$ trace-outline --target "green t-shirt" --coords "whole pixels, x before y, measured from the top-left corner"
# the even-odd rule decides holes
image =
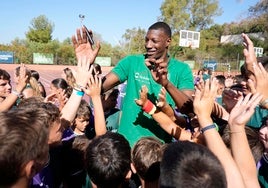
[[[246,125],[253,128],[260,129],[260,127],[264,124],[265,124],[266,117],[268,116],[268,110],[266,109],[261,108],[260,106],[256,106],[254,114],[252,115],[250,119]]]
[[[165,142],[171,142],[171,137],[155,122],[151,116],[142,111],[141,107],[135,103],[135,99],[139,99],[139,92],[142,86],[146,85],[148,89],[148,97],[152,102],[156,101],[160,92],[161,86],[157,83],[154,80],[149,69],[145,64],[145,60],[143,55],[135,55],[131,56],[128,56],[124,58],[113,68],[112,72],[117,75],[121,83],[127,81],[126,90],[126,94],[123,101],[122,110],[122,115],[120,123],[118,132],[125,136],[132,147],[142,136],[155,136]],[[173,83],[175,87],[179,88],[181,90],[193,90],[194,88],[192,71],[187,64],[178,61],[174,59],[170,59],[168,65],[168,77],[169,81]],[[167,95],[167,102],[173,106],[175,106],[174,102],[168,93]]]
[[[107,130],[113,132],[118,132],[118,130],[120,119],[121,111],[119,109],[115,108],[112,109],[107,112],[104,112],[106,125]]]

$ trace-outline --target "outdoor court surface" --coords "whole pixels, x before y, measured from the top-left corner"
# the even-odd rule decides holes
[[[46,89],[47,94],[51,93],[49,92],[50,84],[53,79],[60,78],[64,68],[68,67],[71,68],[75,69],[76,67],[77,66],[59,65],[38,65],[26,64],[26,67],[32,70],[35,70],[39,72],[40,77],[39,81],[42,82]],[[0,64],[0,68],[5,70],[10,74],[11,78],[11,85],[14,86],[13,79],[14,72],[16,67],[21,66],[18,64]],[[105,75],[113,68],[111,67],[102,67],[103,76],[104,75]]]

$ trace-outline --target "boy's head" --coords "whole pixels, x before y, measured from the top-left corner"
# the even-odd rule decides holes
[[[261,142],[261,138],[259,135],[258,129],[257,131],[256,129],[249,127],[251,126],[245,126],[245,130],[249,146],[251,150],[253,156],[256,163],[257,164],[260,159],[261,159],[262,155],[265,150],[263,143]],[[223,132],[222,136],[221,136],[224,142],[227,147],[227,148],[231,149],[230,132],[230,128],[228,124],[224,129]]]
[[[222,187],[227,187],[227,183],[226,178],[223,167],[220,162],[214,154],[207,148],[201,145],[186,141],[181,141],[169,144],[165,149],[161,163],[160,168],[160,187],[191,187],[196,188],[205,187],[209,188]]]
[[[85,133],[87,126],[93,123],[92,116],[92,111],[90,107],[86,101],[85,100],[81,100],[79,107],[77,111],[75,119],[73,123],[72,128],[76,134],[80,135]]]
[[[33,111],[38,108],[45,110],[46,114],[48,114],[47,122],[49,125],[49,137],[48,142],[50,146],[58,145],[61,144],[62,135],[64,130],[64,128],[62,125],[60,117],[60,112],[58,108],[58,107],[51,103],[47,103],[43,102],[43,98],[41,97],[31,97],[21,101],[18,106],[18,109],[23,110],[21,109],[31,110]]]
[[[6,112],[0,113],[0,170],[0,187],[9,187],[16,184],[17,187],[24,187],[32,177],[42,169],[47,162],[48,158],[48,126],[47,121],[43,121],[48,117],[46,113],[43,109],[37,108],[39,109],[31,110],[22,109],[18,110],[13,110]],[[24,184],[17,184],[20,183],[24,182]]]
[[[89,176],[93,183],[98,187],[105,188],[105,187],[109,188],[118,187],[124,182],[126,178],[130,173],[131,153],[131,149],[129,144],[127,140],[121,135],[117,133],[108,132],[101,136],[94,138],[88,146],[86,153],[86,168]]]
[[[158,180],[160,173],[160,162],[162,157],[163,149],[163,145],[159,139],[152,137],[142,137],[134,146],[132,150],[132,162],[134,166],[135,170],[141,179],[145,181],[154,181]]]

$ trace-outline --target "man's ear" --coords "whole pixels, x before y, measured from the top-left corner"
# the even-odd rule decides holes
[[[24,168],[25,174],[28,179],[32,178],[36,172],[35,172],[33,168],[34,166],[34,161],[32,160],[30,161],[26,164]]]
[[[169,44],[171,42],[171,38],[168,38],[167,41]]]
[[[166,42],[166,48],[168,48],[171,42],[171,38],[168,38]]]

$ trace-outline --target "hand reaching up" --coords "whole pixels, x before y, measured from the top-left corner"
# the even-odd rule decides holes
[[[102,82],[101,78],[96,75],[91,75],[88,81],[88,84],[84,91],[87,95],[91,97],[93,105],[94,111],[94,120],[96,136],[99,136],[104,134],[107,132],[105,119],[102,102],[101,99],[101,88]]]
[[[249,35],[247,35],[243,33],[242,35],[243,39],[243,43],[244,47],[243,54],[244,54],[246,67],[249,71],[253,72],[252,69],[253,71],[252,67],[253,63],[256,63],[257,61],[256,56],[254,51],[254,47],[253,43],[248,36]]]
[[[15,90],[20,93],[21,93],[26,86],[28,79],[29,79],[27,75],[26,74],[26,68],[24,64],[22,64],[20,65],[20,69],[18,83],[16,86]]]
[[[96,56],[97,56],[100,49],[100,44],[98,41],[96,44],[95,49],[88,40],[87,37],[86,28],[84,27],[80,28],[82,29],[77,29],[76,31],[76,35],[72,36],[72,40],[75,50],[76,56],[78,61],[85,56],[88,61],[92,64],[94,63]],[[89,32],[92,36],[92,32],[90,29]],[[82,31],[82,35],[81,33]]]
[[[86,56],[84,56],[78,60],[78,64],[77,65],[76,70],[72,70],[74,76],[76,81],[76,85],[82,89],[84,89],[87,85],[89,79],[91,75],[93,70],[93,66],[90,66],[90,63],[89,58],[88,60]]]
[[[216,78],[212,78],[211,82],[209,79],[204,82],[204,84],[198,84],[198,86],[196,86],[196,90],[193,104],[194,106],[194,111],[197,116],[199,121],[206,121],[210,120],[211,122],[211,114],[214,104],[215,98],[217,94],[218,84],[218,82]]]
[[[166,99],[166,94],[167,92],[165,88],[163,87],[162,87],[158,96],[158,100],[156,104],[157,106],[157,107],[161,108],[166,106],[167,104],[168,106]]]
[[[262,95],[258,93],[252,95],[251,92],[244,97],[242,96],[241,95],[238,101],[232,110],[231,110],[228,122],[230,126],[230,129],[235,128],[234,126],[240,126],[243,128],[253,114],[256,106],[257,106],[260,101],[262,97]]]
[[[237,102],[239,98],[243,96],[243,93],[239,91],[232,89],[225,89],[223,92],[223,98],[224,108],[228,111],[226,112],[230,112],[233,108]]]
[[[90,78],[89,78],[87,87],[84,90],[85,94],[86,94],[92,98],[94,98],[96,96],[100,97],[101,92],[101,88],[102,82],[101,78],[96,75],[90,75]]]
[[[136,104],[142,107],[145,106],[148,100],[147,93],[148,95],[148,88],[144,85],[143,85],[140,91],[140,99],[135,99]]]
[[[255,79],[256,83],[253,82],[253,80],[248,79],[248,86],[249,86],[252,93],[256,93],[257,92],[262,94],[263,96],[263,97],[260,103],[262,107],[268,109],[268,100],[267,102],[268,96],[268,91],[266,87],[267,87],[268,83],[268,74],[267,72],[261,63],[254,63],[253,65],[253,69],[255,77]]]

